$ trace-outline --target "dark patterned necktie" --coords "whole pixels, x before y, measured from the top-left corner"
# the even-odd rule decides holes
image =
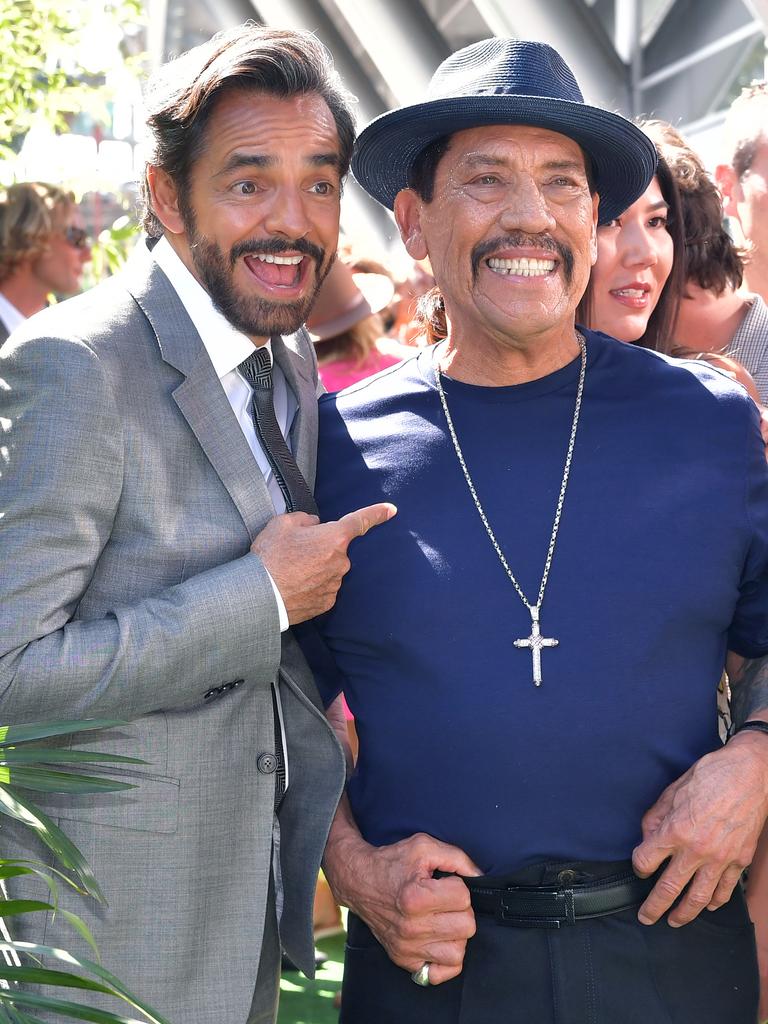
[[[239,365],[238,369],[251,386],[253,394],[249,407],[258,439],[269,462],[284,498],[287,512],[301,511],[316,515],[317,507],[311,492],[292,454],[280,429],[274,410],[271,354],[266,347],[259,347],[243,362]]]
[[[272,359],[267,347],[259,347],[237,368],[252,387],[252,396],[249,409],[259,441],[272,469],[285,501],[287,511],[302,511],[312,514],[317,514],[317,506],[306,482],[284,438],[275,414],[273,396]],[[278,703],[280,698],[274,686],[272,691],[275,741],[275,800],[278,805],[286,789],[286,765]]]

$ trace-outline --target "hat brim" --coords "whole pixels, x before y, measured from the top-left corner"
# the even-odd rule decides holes
[[[383,114],[370,123],[357,138],[351,166],[355,178],[372,197],[391,210],[398,192],[407,187],[409,171],[418,154],[437,138],[470,128],[500,124],[526,125],[548,129],[573,139],[590,157],[596,188],[600,196],[599,219],[602,224],[617,217],[646,190],[655,173],[657,156],[654,144],[640,129],[623,116],[578,102],[538,96],[493,94],[443,98],[406,107]]]
[[[394,282],[387,275],[370,272],[352,272],[352,278],[360,294],[354,304],[330,320],[317,324],[306,323],[305,327],[312,341],[319,342],[333,338],[370,316],[379,313],[388,306],[394,297],[395,289]]]

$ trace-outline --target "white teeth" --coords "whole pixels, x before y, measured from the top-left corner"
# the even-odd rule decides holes
[[[638,289],[627,288],[623,289],[617,289],[613,290],[614,294],[625,297],[638,298],[643,298],[648,293],[643,289]]]
[[[279,264],[280,265],[297,265],[302,262],[303,256],[280,256],[269,254],[254,253],[253,255],[262,262]]]
[[[542,276],[552,271],[557,262],[553,259],[519,258],[513,259],[489,258],[486,263],[493,272],[511,275],[526,276]]]

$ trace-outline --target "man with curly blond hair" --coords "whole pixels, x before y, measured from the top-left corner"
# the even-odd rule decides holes
[[[0,192],[0,346],[10,333],[26,319],[46,306],[50,294],[66,296],[79,292],[83,268],[90,258],[90,248],[73,193],[54,185],[41,182],[20,182]]]
[[[768,302],[768,240],[765,225],[768,208],[768,82],[760,80],[743,89],[741,94],[732,104],[726,116],[721,160],[715,171],[717,183],[722,193],[725,213],[737,225],[748,250],[745,271],[745,286]]]

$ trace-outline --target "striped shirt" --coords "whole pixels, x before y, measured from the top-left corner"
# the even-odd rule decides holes
[[[744,318],[728,347],[728,354],[733,356],[747,369],[754,379],[763,404],[768,405],[768,307],[761,297],[755,294]]]

